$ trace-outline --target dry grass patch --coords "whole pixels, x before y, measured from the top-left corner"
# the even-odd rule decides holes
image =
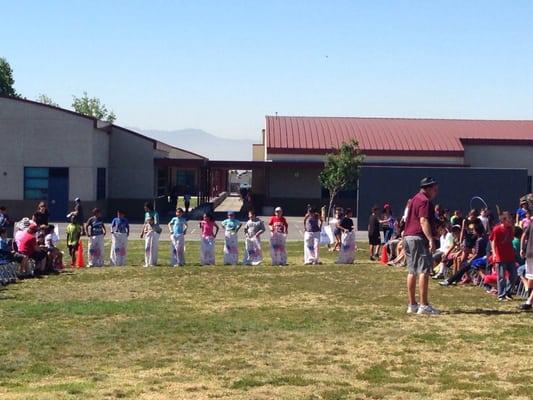
[[[135,267],[142,257],[141,243],[132,243],[129,267],[85,270],[37,280],[29,280],[0,291],[0,398],[5,399],[418,399],[532,399],[533,362],[530,356],[531,315],[514,312],[516,304],[500,304],[474,287],[447,288],[431,287],[432,301],[446,313],[436,318],[414,317],[405,315],[405,271],[362,261],[353,266],[334,266],[332,255],[324,252],[324,266],[301,266],[302,243],[290,243],[290,267],[207,267],[189,266],[183,269],[163,267],[150,269]],[[190,260],[198,253],[197,243],[189,243]],[[363,245],[359,260],[368,258]]]

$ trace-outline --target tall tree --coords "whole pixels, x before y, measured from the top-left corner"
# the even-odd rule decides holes
[[[6,59],[0,57],[0,95],[14,97],[18,96],[15,90],[13,84],[14,86],[13,72],[10,65]]]
[[[73,96],[73,101],[72,106],[76,112],[102,120],[107,122],[112,123],[116,120],[116,116],[113,111],[109,111],[105,105],[99,99],[95,97],[89,98],[86,91],[81,97]]]
[[[339,192],[349,187],[355,187],[360,173],[360,167],[364,160],[364,156],[359,148],[358,142],[355,139],[347,143],[343,143],[338,150],[327,154],[324,168],[320,174],[319,179],[323,187],[328,189],[330,197],[328,212],[328,219],[334,201]]]
[[[40,95],[36,98],[36,102],[37,101],[44,104],[56,107],[59,107],[59,104],[55,103],[50,97],[45,94],[38,94]]]

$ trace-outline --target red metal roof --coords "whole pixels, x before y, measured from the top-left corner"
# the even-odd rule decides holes
[[[533,121],[432,119],[381,118],[336,117],[310,117],[266,116],[266,144],[270,153],[304,153],[321,154],[338,147],[343,143],[352,139],[357,139],[361,148],[366,154],[395,155],[403,154],[430,155],[449,155],[462,156],[464,151],[463,143],[533,144]]]

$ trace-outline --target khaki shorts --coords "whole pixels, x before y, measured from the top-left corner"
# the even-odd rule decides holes
[[[406,261],[409,273],[414,275],[430,273],[433,267],[434,262],[427,243],[427,240],[418,236],[406,236],[404,239],[404,249],[406,257]]]

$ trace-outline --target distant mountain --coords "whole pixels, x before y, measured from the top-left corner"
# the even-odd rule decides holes
[[[231,139],[219,137],[199,129],[186,129],[170,131],[141,129],[137,128],[131,128],[138,132],[170,145],[190,151],[206,157],[212,160],[232,160],[247,161],[252,160],[252,144],[258,142],[253,140],[243,139]]]

